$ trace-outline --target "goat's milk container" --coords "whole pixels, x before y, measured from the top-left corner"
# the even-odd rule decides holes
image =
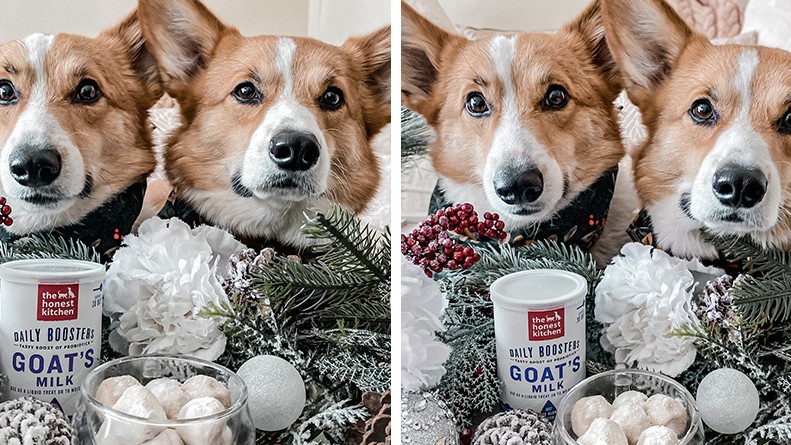
[[[8,380],[3,395],[5,399],[32,396],[59,406],[69,417],[73,414],[81,385],[86,375],[97,365],[100,358],[102,311],[102,283],[106,269],[101,264],[74,260],[40,259],[15,261],[0,265],[0,369]]]
[[[558,270],[531,270],[511,274],[500,278],[493,283],[490,290],[493,304],[498,368],[498,372],[504,383],[501,399],[507,409],[530,409],[543,413],[549,420],[554,420],[560,400],[571,388],[585,378],[586,329],[585,306],[588,284],[584,278],[576,274]]]

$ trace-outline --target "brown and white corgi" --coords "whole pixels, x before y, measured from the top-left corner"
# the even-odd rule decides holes
[[[119,24],[94,38],[64,34],[50,35],[36,34],[0,45],[0,192],[12,207],[13,224],[2,232],[5,241],[37,232],[57,232],[65,227],[75,227],[74,232],[81,239],[92,234],[106,239],[99,231],[106,230],[117,243],[130,230],[142,203],[145,177],[156,168],[147,111],[163,93],[153,58],[146,52],[136,13],[132,14]],[[124,200],[100,217],[89,216],[136,184],[139,196]],[[94,246],[102,249],[111,247],[103,240]],[[93,244],[93,239],[82,240]]]
[[[470,40],[444,31],[421,16],[406,4],[402,4],[402,98],[403,104],[423,115],[436,132],[436,141],[428,150],[434,167],[440,176],[439,187],[449,203],[471,202],[479,212],[498,212],[510,231],[531,230],[541,224],[562,219],[557,215],[607,173],[614,170],[625,153],[620,136],[613,102],[622,88],[616,68],[606,44],[599,1],[594,1],[581,15],[554,34],[520,33]],[[609,197],[591,207],[574,204],[582,220],[574,222],[569,233],[552,234],[563,241],[603,221],[592,214],[606,214],[612,195],[613,179],[599,198],[608,193]]]
[[[166,91],[180,103],[183,125],[170,138],[165,156],[166,172],[177,196],[207,221],[245,239],[265,239],[292,245],[303,245],[307,242],[299,233],[307,208],[326,208],[333,202],[361,212],[375,194],[380,178],[377,160],[370,141],[390,120],[390,31],[389,26],[364,37],[351,38],[339,47],[308,38],[272,36],[243,37],[234,27],[224,24],[197,0],[140,0],[140,10],[144,35],[157,61]]]
[[[700,230],[704,229],[714,234],[746,236],[764,246],[791,249],[791,216],[788,208],[791,188],[791,53],[762,47],[733,45],[714,46],[704,36],[694,33],[663,0],[604,0],[604,13],[608,42],[623,74],[629,97],[640,109],[649,133],[648,139],[635,158],[635,185],[653,226],[655,242],[679,256],[714,259],[718,253],[702,240]]]

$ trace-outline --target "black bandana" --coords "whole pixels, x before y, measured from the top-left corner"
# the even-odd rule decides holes
[[[75,224],[35,233],[35,235],[51,234],[69,239],[76,239],[87,245],[95,248],[101,255],[103,263],[109,261],[117,248],[122,244],[124,236],[129,234],[141,211],[147,186],[146,180],[134,184],[98,208],[86,215],[82,220]],[[16,235],[7,231],[4,227],[0,227],[0,241],[10,243],[24,237],[24,235]]]
[[[203,225],[208,225],[213,226],[213,224],[200,214],[187,202],[175,196],[175,192],[171,192],[164,206],[160,211],[158,215],[162,219],[178,218],[193,228]],[[259,251],[267,247],[275,249],[278,254],[285,255],[299,255],[303,257],[310,256],[307,249],[302,249],[287,245],[282,244],[276,241],[262,238],[243,238],[233,233],[231,234],[248,247]]]
[[[647,210],[643,209],[632,222],[627,230],[632,241],[640,243],[644,245],[651,246],[664,251],[670,255],[673,255],[670,250],[662,247],[655,233],[650,216],[648,214]],[[713,260],[702,260],[703,265],[716,267],[724,270],[730,275],[735,276],[746,271],[742,264],[732,262],[728,261],[722,253],[720,253],[720,258]]]
[[[616,168],[602,175],[588,188],[581,193],[568,205],[556,213],[548,220],[521,230],[510,232],[506,240],[510,244],[516,246],[528,245],[538,240],[551,240],[577,246],[587,252],[600,236],[604,228],[610,205],[614,192],[618,169]],[[438,210],[453,204],[446,199],[441,189],[437,185],[432,196],[429,212],[434,213]]]

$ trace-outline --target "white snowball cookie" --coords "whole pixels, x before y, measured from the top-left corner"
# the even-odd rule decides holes
[[[667,427],[658,425],[647,428],[640,436],[637,445],[678,445],[679,439],[674,431]]]
[[[724,434],[736,434],[745,430],[754,422],[760,407],[760,399],[757,389],[748,376],[734,369],[723,368],[714,371],[707,375],[701,382],[698,388],[696,399],[698,408],[702,419],[712,430]]]
[[[225,444],[224,439],[226,427],[226,420],[209,420],[177,428],[177,432],[183,441],[185,445]],[[201,397],[189,401],[182,408],[178,414],[177,418],[182,420],[189,419],[193,419],[205,417],[225,411],[226,409],[222,402],[212,397]]]
[[[599,418],[594,420],[587,432],[576,440],[579,445],[629,445],[626,435],[618,424],[608,419]]]
[[[152,439],[165,429],[157,426],[145,425],[108,416],[97,435],[97,441],[103,445],[138,445]],[[117,411],[133,416],[152,420],[163,421],[168,420],[164,410],[157,399],[151,391],[140,385],[128,387],[112,408]]]
[[[186,396],[188,400],[204,397],[211,397],[220,401],[226,409],[231,406],[231,399],[230,392],[224,384],[211,377],[203,375],[196,375],[186,380],[181,386],[181,390]]]
[[[256,428],[265,431],[278,431],[289,427],[299,418],[304,408],[306,399],[306,393],[304,381],[296,368],[284,359],[274,356],[258,356],[249,360],[241,366],[237,373],[242,380],[247,384],[248,392],[249,408]]]
[[[577,401],[572,409],[571,418],[572,430],[578,437],[583,435],[587,431],[594,420],[598,418],[608,418],[612,415],[613,409],[612,405],[601,395],[597,395],[583,398]]]
[[[630,445],[636,445],[641,433],[652,425],[650,420],[642,406],[634,403],[625,403],[614,409],[610,419],[620,425],[627,438]]]
[[[103,405],[111,407],[115,404],[124,392],[127,389],[132,386],[142,386],[140,382],[132,376],[126,375],[122,376],[108,378],[102,381],[98,388],[94,398]]]
[[[640,391],[631,391],[627,391],[623,393],[616,397],[612,404],[614,409],[624,404],[633,403],[641,405],[648,400],[648,396]]]
[[[168,378],[160,378],[151,381],[145,385],[156,397],[164,409],[168,419],[175,419],[181,409],[189,400],[186,394],[182,391],[180,382],[174,379]]]
[[[682,402],[677,399],[661,394],[655,394],[648,399],[643,406],[644,409],[651,421],[652,425],[656,425],[665,426],[673,430],[678,437],[683,437],[686,433],[689,421],[688,411]]]

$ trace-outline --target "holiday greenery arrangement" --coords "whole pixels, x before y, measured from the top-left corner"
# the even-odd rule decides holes
[[[791,435],[791,324],[791,253],[767,250],[743,240],[732,238],[716,238],[706,235],[708,241],[717,247],[730,262],[740,264],[746,272],[736,277],[710,275],[710,279],[704,283],[690,283],[678,296],[685,298],[683,309],[696,315],[686,322],[664,326],[667,335],[659,343],[638,345],[655,351],[688,343],[694,359],[688,364],[669,363],[669,373],[688,388],[693,395],[697,393],[702,380],[714,370],[730,368],[747,376],[759,393],[761,402],[757,416],[747,429],[731,434],[722,434],[707,428],[707,444],[743,443],[748,445],[789,443]],[[444,364],[445,374],[434,390],[447,402],[459,425],[464,428],[474,427],[484,416],[500,410],[501,382],[498,378],[492,308],[488,287],[498,278],[513,272],[532,269],[562,269],[582,275],[589,282],[588,315],[588,375],[615,368],[616,357],[602,346],[601,336],[607,332],[607,326],[596,313],[597,288],[604,279],[623,271],[597,270],[594,259],[576,248],[548,241],[543,241],[519,248],[497,243],[469,243],[481,259],[467,269],[447,270],[434,276],[447,299],[447,307],[442,318],[444,327],[437,337],[451,348],[450,357]],[[624,260],[652,275],[675,277],[667,271],[680,269],[711,272],[715,269],[669,257],[651,247],[634,244],[624,248],[644,250],[652,263],[637,263],[627,256]],[[658,281],[650,290],[655,298],[672,298]],[[713,398],[716,403],[724,387],[707,387],[706,393],[697,396]],[[652,364],[648,368],[662,370],[662,365]],[[618,324],[618,330],[629,329]],[[735,405],[730,411],[739,411]]]
[[[283,255],[268,247],[260,251],[245,248],[222,230],[202,226],[192,229],[177,220],[150,220],[141,225],[138,235],[129,236],[110,268],[105,285],[105,327],[102,359],[119,357],[119,352],[191,354],[186,349],[256,379],[258,369],[295,370],[296,383],[305,389],[304,408],[275,432],[257,431],[256,443],[300,445],[334,443],[374,444],[389,439],[390,340],[390,235],[365,226],[352,212],[337,207],[309,218],[302,229],[315,244],[301,256]],[[58,258],[100,261],[95,249],[77,241],[51,236],[35,236],[0,246],[0,262],[34,258]],[[151,310],[139,310],[138,306],[187,311],[150,315]],[[250,385],[250,405],[256,397],[265,397],[257,385]],[[211,333],[211,339],[188,339],[195,330]],[[176,305],[172,292],[193,296]],[[277,386],[282,379],[264,377],[261,382]],[[242,372],[243,365],[253,372]]]
[[[223,318],[227,342],[226,351],[217,361],[235,370],[253,356],[276,355],[286,359],[299,370],[308,389],[307,403],[301,417],[289,430],[258,435],[258,444],[282,444],[344,443],[350,427],[372,416],[360,403],[364,392],[384,393],[390,385],[390,238],[362,225],[351,213],[336,208],[327,214],[319,214],[304,226],[304,233],[319,243],[312,250],[318,256],[305,262],[264,252],[264,256],[248,251],[235,261],[234,270],[238,271],[227,285],[231,302],[226,306],[206,309],[203,316]]]

